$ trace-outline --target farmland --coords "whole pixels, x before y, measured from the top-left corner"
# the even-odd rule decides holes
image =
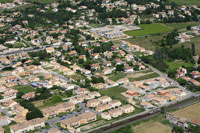
[[[172,113],[175,115],[175,116],[183,118],[190,119],[191,120],[195,118],[200,119],[200,110],[199,112],[200,108],[200,102],[195,104],[194,104],[190,106],[184,108],[176,111]]]
[[[125,33],[130,36],[140,36],[153,34],[157,34],[162,33],[169,32],[173,29],[171,28],[170,28],[164,25],[160,24],[142,24],[138,26],[142,29],[138,30],[130,31],[126,31]]]
[[[200,5],[200,1],[198,0],[170,0],[180,5]]]
[[[165,24],[165,25],[174,29],[179,29],[177,30],[184,29],[188,26],[195,26],[200,24],[200,22],[186,22],[184,23],[169,23]]]

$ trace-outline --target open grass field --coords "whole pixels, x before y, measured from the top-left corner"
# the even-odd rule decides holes
[[[129,78],[129,79],[131,82],[136,81],[144,80],[158,77],[159,75],[156,73],[151,73],[146,75],[145,75],[135,78]]]
[[[131,43],[132,44],[137,45],[143,47],[148,50],[153,50],[153,51],[155,50],[157,46],[154,42],[158,41],[159,40],[165,35],[166,35],[165,32],[164,34],[158,35],[148,35],[147,37],[143,36],[130,38],[129,39],[125,39],[125,41],[127,41]]]
[[[130,36],[140,36],[153,34],[157,34],[162,33],[169,32],[173,29],[171,28],[170,28],[164,25],[160,24],[142,24],[138,26],[142,29],[139,30],[127,31],[125,33]]]
[[[188,26],[195,26],[200,24],[200,22],[187,22],[183,23],[166,23],[165,25],[174,29],[179,29],[177,30],[184,29]]]
[[[191,120],[195,118],[200,119],[200,102],[197,103],[192,105],[176,111],[172,113],[178,117],[185,118]]]
[[[170,0],[180,5],[200,5],[200,0]]]
[[[114,73],[110,75],[109,74],[109,79],[115,81],[119,80],[119,79],[127,77],[126,76],[126,74],[122,72],[116,72],[118,73]]]
[[[117,99],[121,101],[123,103],[127,102],[126,101],[126,98],[122,95],[120,94],[123,92],[127,91],[127,89],[122,87],[111,87],[113,88],[109,88],[101,91],[99,92],[103,95],[105,95],[109,96],[113,99]]]
[[[13,2],[15,0],[0,0],[0,4],[1,3]]]
[[[179,67],[183,66],[188,67],[190,67],[195,66],[193,64],[181,61],[182,60],[179,60],[171,62],[166,62],[169,66],[168,72],[169,71],[177,70]]]
[[[20,92],[26,93],[31,92],[36,90],[32,87],[30,86],[19,86],[15,88]]]

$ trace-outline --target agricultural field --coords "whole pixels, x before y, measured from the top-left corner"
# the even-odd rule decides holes
[[[147,122],[143,124],[137,126],[133,128],[134,132],[135,133],[170,133],[172,129],[170,126],[165,125],[158,121],[151,121]]]
[[[121,101],[122,103],[126,103],[126,98],[122,95],[120,94],[122,93],[126,91],[127,91],[127,89],[122,87],[113,87],[111,88],[110,88],[100,91],[101,94],[104,95],[110,96],[112,99],[117,99]]]
[[[131,43],[132,44],[140,46],[148,50],[153,50],[153,51],[157,48],[155,47],[160,47],[158,46],[153,42],[155,42],[159,40],[165,35],[166,35],[165,33],[161,35],[151,35],[145,36],[135,37],[127,39],[124,40],[127,41]]]
[[[195,118],[200,119],[200,102],[197,103],[192,105],[176,111],[172,113],[174,115],[178,117],[189,119],[191,120]]]
[[[174,29],[177,29],[178,30],[187,28],[187,26],[195,26],[200,24],[200,22],[186,22],[184,23],[166,23],[165,25]]]
[[[171,28],[161,24],[142,24],[138,26],[142,29],[139,30],[127,31],[124,33],[130,36],[141,36],[146,35],[157,34],[162,33],[169,32],[173,29]]]
[[[140,122],[135,122],[130,125],[128,125],[122,128],[112,131],[111,133],[171,133],[172,129],[172,128],[169,123],[169,121],[165,119],[164,115],[159,115],[153,118],[150,118],[146,120],[138,121]]]
[[[198,0],[170,0],[180,5],[200,5],[200,1]]]

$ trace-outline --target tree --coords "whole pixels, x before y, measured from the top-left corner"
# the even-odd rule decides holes
[[[17,98],[21,99],[21,97],[25,94],[22,92],[18,92],[16,96]]]
[[[194,57],[195,53],[195,44],[193,42],[191,45],[191,51]]]
[[[26,119],[29,120],[37,118],[42,118],[43,116],[42,112],[38,109],[34,109],[34,110],[27,113],[26,115]]]
[[[117,65],[116,67],[116,71],[124,71],[124,65],[122,63],[121,65]]]
[[[191,30],[191,26],[187,26],[187,30]]]
[[[176,127],[178,126],[174,127],[173,126],[172,132],[175,133],[184,133],[184,129],[180,127]]]

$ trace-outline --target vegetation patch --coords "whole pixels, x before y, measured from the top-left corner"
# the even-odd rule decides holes
[[[130,36],[140,36],[152,34],[157,34],[162,33],[169,32],[173,29],[171,28],[170,28],[161,24],[142,24],[138,26],[142,29],[139,30],[127,31],[125,33]]]
[[[129,78],[129,79],[131,82],[136,81],[144,80],[158,77],[160,76],[156,73],[151,73],[149,74],[135,78]]]
[[[26,93],[31,92],[36,90],[32,87],[30,86],[19,86],[15,88],[20,92]]]
[[[170,0],[180,5],[200,5],[200,1],[198,0]]]
[[[126,91],[127,91],[127,89],[122,87],[111,87],[113,88],[109,88],[101,91],[99,92],[103,95],[105,95],[109,96],[113,99],[117,99],[121,101],[121,102],[125,104],[127,102],[125,97],[122,95],[120,94],[122,93]]]
[[[0,0],[0,3],[4,3],[13,2],[15,0]]]

